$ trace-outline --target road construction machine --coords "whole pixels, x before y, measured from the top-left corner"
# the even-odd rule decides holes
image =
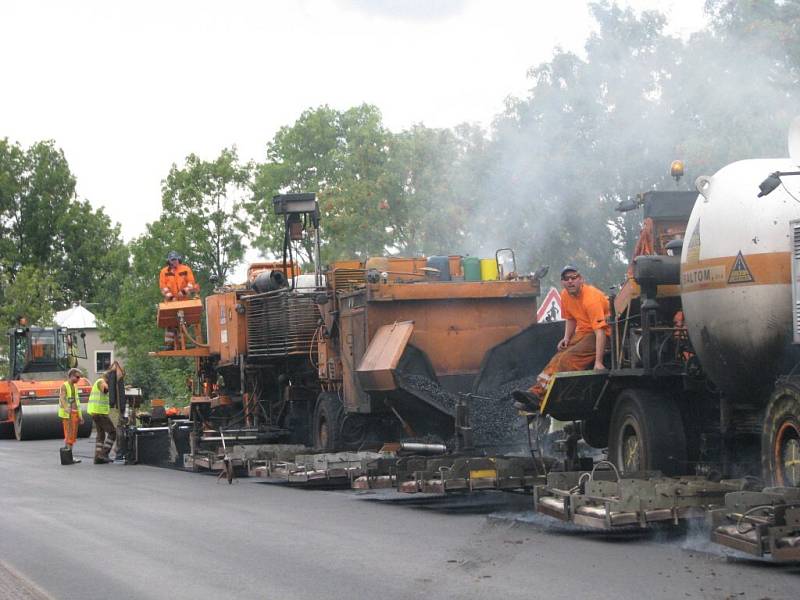
[[[800,560],[800,496],[800,298],[800,122],[797,118],[790,129],[790,159],[742,160],[696,180],[697,193],[647,193],[620,209],[644,208],[644,224],[628,280],[612,297],[610,350],[607,370],[558,373],[551,379],[540,407],[541,414],[574,423],[575,431],[590,447],[606,448],[613,472],[606,483],[587,473],[554,477],[537,491],[537,506],[545,513],[583,519],[596,510],[609,522],[608,503],[599,503],[598,497],[629,497],[620,512],[637,522],[636,509],[663,496],[658,485],[674,488],[676,482],[659,479],[664,475],[705,477],[685,484],[704,488],[724,477],[744,477],[725,499],[725,507],[714,512],[714,540],[757,555],[771,554],[785,560]]]
[[[274,197],[275,212],[285,219],[286,251],[281,261],[252,265],[247,284],[219,290],[205,299],[161,303],[158,315],[159,326],[179,329],[178,348],[154,353],[161,356],[194,356],[197,360],[197,375],[190,406],[194,440],[226,438],[230,443],[253,442],[291,443],[326,450],[380,447],[384,442],[404,440],[444,444],[472,444],[497,452],[511,444],[526,447],[525,427],[506,397],[502,402],[488,394],[471,397],[472,428],[462,419],[461,440],[458,434],[459,398],[474,392],[483,371],[482,362],[488,349],[517,335],[535,323],[539,278],[517,276],[513,252],[507,249],[484,261],[482,278],[477,260],[458,256],[424,257],[385,257],[335,262],[313,273],[301,274],[291,245],[304,240],[316,255],[314,263],[319,266],[319,210],[314,194],[289,194]],[[199,337],[204,314],[207,344]],[[554,345],[558,326],[548,329]]]
[[[86,358],[84,335],[80,332],[57,327],[46,328],[29,326],[23,322],[8,332],[9,348],[8,356],[9,364],[8,378],[0,381],[0,434],[13,435],[19,440],[60,437],[62,433],[61,423],[57,415],[59,391],[66,378],[66,370],[77,365],[77,358]],[[83,403],[87,402],[91,382],[82,377],[77,386]],[[78,432],[79,437],[87,437],[91,434],[92,423],[90,419],[85,419]]]

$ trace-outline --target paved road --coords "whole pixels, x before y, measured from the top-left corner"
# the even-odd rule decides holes
[[[246,599],[336,599],[483,598],[496,600],[551,598],[622,599],[796,599],[800,597],[800,567],[778,567],[753,561],[726,558],[699,533],[661,534],[615,537],[579,532],[516,507],[507,507],[489,514],[443,507],[416,508],[384,501],[366,501],[353,492],[308,491],[245,480],[233,485],[217,484],[215,477],[140,466],[90,464],[91,441],[79,440],[76,454],[84,456],[84,463],[63,468],[58,463],[58,441],[18,442],[0,439],[0,501],[3,523],[0,533],[0,597],[7,600],[55,598],[64,600],[241,598]]]

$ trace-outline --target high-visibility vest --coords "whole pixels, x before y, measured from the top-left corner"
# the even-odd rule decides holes
[[[58,417],[62,419],[69,419],[70,417],[69,413],[70,403],[74,400],[78,412],[80,413],[80,399],[78,393],[77,387],[66,380],[62,386],[65,390],[64,397],[65,397],[66,407],[62,406],[59,402],[58,411]]]
[[[109,394],[103,392],[100,388],[100,383],[104,380],[100,377],[92,386],[88,400],[87,411],[90,415],[105,415],[109,414],[110,405],[109,404]]]

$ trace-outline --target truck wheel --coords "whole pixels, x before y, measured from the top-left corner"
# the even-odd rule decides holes
[[[341,428],[344,410],[343,404],[336,393],[322,392],[318,398],[314,413],[313,426],[313,440],[315,449],[331,451],[341,447]]]
[[[792,386],[781,386],[773,394],[768,404],[764,421],[761,450],[763,475],[766,481],[776,486],[789,487],[800,486],[800,391]]]
[[[687,457],[685,433],[680,411],[677,406],[669,397],[646,390],[638,389],[630,389],[622,392],[617,399],[612,415],[609,432],[609,459],[623,472],[630,472],[656,470],[668,475],[684,474]]]

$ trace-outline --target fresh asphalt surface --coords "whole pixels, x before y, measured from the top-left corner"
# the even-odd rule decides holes
[[[230,486],[212,476],[141,466],[91,464],[92,441],[83,439],[75,447],[84,463],[65,467],[58,463],[59,440],[21,442],[0,439],[0,501],[3,525],[0,534],[0,597],[5,600],[181,599],[185,598],[328,599],[486,598],[503,600],[549,598],[622,599],[796,599],[800,597],[800,567],[777,566],[731,556],[706,541],[705,532],[673,531],[617,536],[580,531],[527,511],[528,497],[519,497],[518,506],[480,508],[498,494],[469,499],[469,511],[439,504],[422,508],[385,501],[367,501],[354,491],[305,491],[243,478]]]

